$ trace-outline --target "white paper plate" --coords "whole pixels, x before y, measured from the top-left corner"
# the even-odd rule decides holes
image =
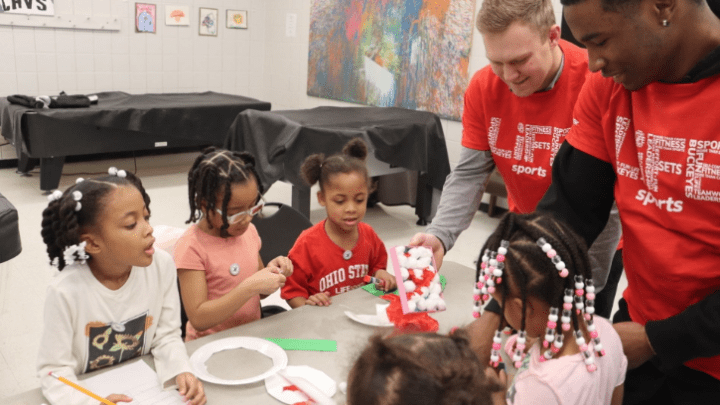
[[[307,384],[300,384],[303,382],[311,384],[316,389],[329,398],[335,395],[337,388],[336,382],[325,373],[310,366],[288,366],[283,372],[300,389],[307,389]],[[290,384],[277,373],[265,379],[265,386],[268,393],[275,398],[286,404],[293,404],[307,401],[307,397],[303,393],[296,391],[282,390]]]
[[[356,322],[371,326],[384,327],[391,327],[395,325],[389,321],[386,311],[389,304],[376,304],[376,314],[356,314],[349,311],[344,311],[345,315]]]
[[[247,384],[261,381],[287,366],[288,359],[286,353],[281,347],[274,343],[264,339],[252,337],[231,337],[210,342],[201,347],[194,352],[190,358],[190,363],[197,377],[207,382],[224,385],[236,385]],[[206,362],[215,354],[225,350],[239,349],[240,348],[254,350],[268,357],[272,360],[273,364],[271,368],[261,374],[248,378],[237,380],[226,380],[215,376],[209,373],[207,369]]]

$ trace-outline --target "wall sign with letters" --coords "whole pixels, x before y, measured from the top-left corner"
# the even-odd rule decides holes
[[[54,0],[0,0],[0,12],[11,14],[44,15],[47,16],[54,16]]]

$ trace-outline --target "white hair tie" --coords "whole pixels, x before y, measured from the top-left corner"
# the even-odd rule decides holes
[[[82,193],[78,190],[72,192],[73,199],[76,201],[75,211],[80,211],[82,207],[81,201],[82,197]]]
[[[58,200],[62,197],[63,193],[59,190],[55,190],[47,197],[50,203],[51,202]]]

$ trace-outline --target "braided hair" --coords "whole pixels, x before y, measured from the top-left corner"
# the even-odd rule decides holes
[[[190,217],[185,223],[197,222],[203,215],[199,207],[205,205],[207,212],[214,211],[217,206],[217,196],[219,192],[223,192],[222,202],[220,207],[223,214],[222,218],[221,235],[226,236],[229,225],[227,218],[227,207],[232,194],[232,184],[244,184],[254,179],[259,191],[258,200],[265,191],[255,167],[255,158],[251,153],[231,151],[212,147],[208,147],[202,151],[201,155],[197,157],[188,174]],[[209,221],[208,226],[212,227]]]
[[[301,167],[301,174],[306,183],[311,186],[319,182],[320,190],[329,183],[331,177],[336,174],[341,173],[350,173],[355,172],[363,175],[367,182],[370,190],[370,179],[365,161],[368,154],[368,148],[364,141],[360,138],[354,138],[347,143],[342,150],[341,154],[337,154],[327,157],[321,153],[308,156],[303,163]]]
[[[110,175],[94,179],[80,180],[63,192],[61,197],[51,201],[42,213],[41,235],[46,246],[51,263],[57,264],[58,269],[62,270],[66,265],[63,253],[68,246],[77,245],[81,242],[80,238],[87,228],[96,224],[103,208],[105,198],[108,194],[119,186],[134,186],[141,194],[147,208],[150,212],[150,198],[144,188],[140,179],[131,172],[127,172],[125,177]],[[81,192],[81,210],[75,210],[78,203],[73,197],[73,193],[77,191]]]
[[[548,304],[551,308],[544,345],[547,349],[555,339],[557,351],[544,353],[541,361],[550,357],[562,347],[563,331],[569,329],[571,322],[579,346],[585,357],[590,371],[595,370],[591,365],[594,360],[587,360],[591,354],[584,345],[582,327],[591,331],[598,355],[604,355],[593,323],[594,303],[594,290],[591,267],[585,243],[572,229],[554,217],[543,213],[517,214],[512,212],[505,215],[494,232],[488,239],[482,249],[476,273],[478,285],[475,291],[476,305],[489,299],[488,293],[497,290],[501,293],[503,313],[506,299],[513,285],[519,293],[522,304],[521,332],[524,346],[524,333],[526,325],[526,309],[528,297],[532,296]],[[522,358],[524,347],[516,348],[515,362]],[[497,341],[503,326],[502,319],[495,336]],[[558,320],[559,311],[563,312],[563,326]],[[497,344],[490,358],[496,358]],[[576,310],[568,309],[568,305],[574,303]]]
[[[386,338],[376,335],[371,338],[368,346],[363,350],[349,374],[347,396],[349,405],[398,405],[402,404],[425,405],[479,405],[492,404],[490,394],[503,388],[487,382],[484,374],[485,366],[479,362],[477,357],[471,349],[468,337],[465,331],[459,330],[449,336],[429,333],[404,334]]]

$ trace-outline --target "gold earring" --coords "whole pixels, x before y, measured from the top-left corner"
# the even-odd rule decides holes
[[[670,24],[668,20],[667,19],[663,19],[661,23],[663,27],[669,27]]]

